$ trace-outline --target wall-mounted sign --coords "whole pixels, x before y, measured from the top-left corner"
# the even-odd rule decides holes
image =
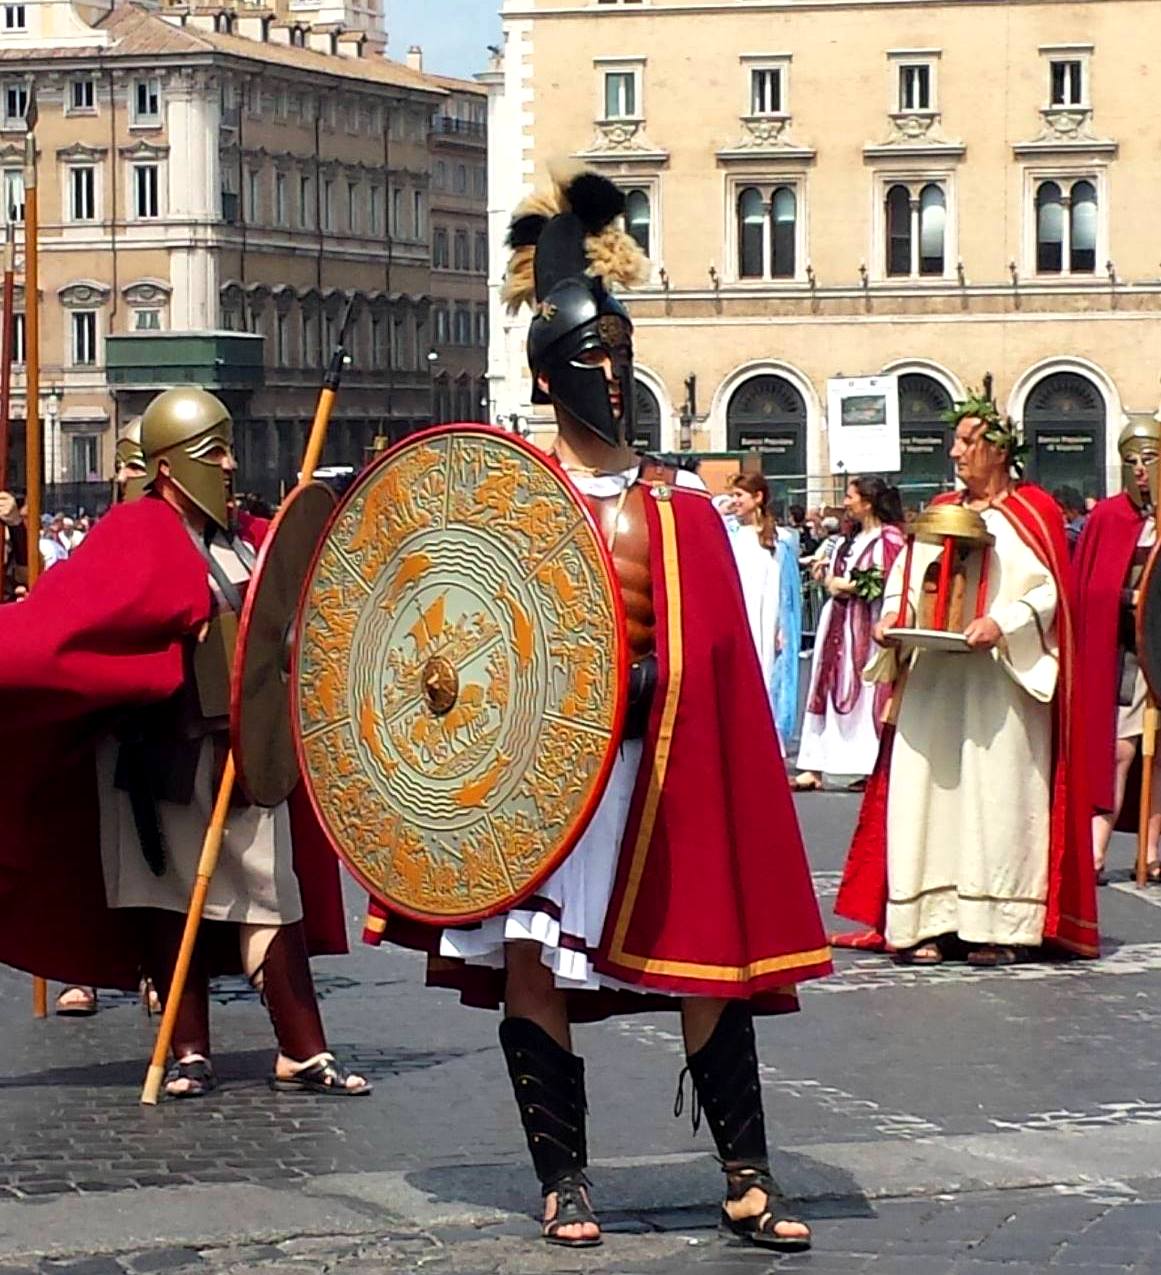
[[[829,446],[832,473],[895,472],[901,468],[898,379],[894,374],[874,377],[831,378],[827,387]]]

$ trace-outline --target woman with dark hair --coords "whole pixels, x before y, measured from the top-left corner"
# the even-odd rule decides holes
[[[738,569],[747,616],[762,670],[763,682],[769,697],[779,643],[780,577],[779,563],[775,555],[777,542],[773,518],[769,511],[769,488],[761,473],[738,473],[731,480],[728,497],[722,497],[721,510],[726,518],[735,560]]]
[[[810,686],[797,761],[801,771],[793,786],[805,792],[822,788],[822,773],[858,776],[852,787],[861,788],[874,768],[878,751],[882,711],[889,688],[864,685],[863,670],[877,648],[871,632],[879,617],[885,580],[903,543],[903,513],[899,490],[878,477],[855,477],[848,482],[843,508],[854,525],[822,570],[829,598],[823,609],[816,638]]]

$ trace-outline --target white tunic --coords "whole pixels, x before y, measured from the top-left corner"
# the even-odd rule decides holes
[[[623,741],[597,810],[571,854],[520,907],[471,927],[443,930],[439,954],[483,966],[503,968],[505,942],[528,940],[540,942],[542,963],[552,970],[557,988],[580,990],[628,986],[598,974],[592,964],[602,933],[643,749],[643,740]],[[569,475],[584,495],[601,498],[614,496],[637,479],[637,467],[620,474],[592,476],[580,472]],[[685,471],[677,471],[676,485],[704,489],[701,479]]]
[[[769,690],[778,648],[780,585],[780,572],[776,556],[761,545],[757,528],[753,526],[739,526],[731,530],[731,542],[739,574],[750,629],[762,668],[764,686]]]
[[[118,743],[108,738],[97,749],[102,860],[109,908],[148,908],[187,913],[202,845],[214,803],[213,740],[205,738],[198,760],[191,804],[157,801],[158,820],[166,848],[164,872],[155,876],[143,856],[128,794],[114,785]],[[294,867],[289,813],[285,803],[271,809],[243,806],[230,809],[218,866],[210,885],[204,916],[208,920],[263,925],[285,925],[303,919],[302,902]],[[212,554],[235,584],[244,583],[249,574],[237,556],[225,543],[213,542]]]
[[[800,745],[796,763],[800,770],[841,775],[869,776],[874,769],[879,749],[880,725],[876,719],[875,698],[872,688],[865,687],[848,713],[839,713],[829,699],[822,713],[805,712],[803,720]],[[829,570],[840,578],[848,578],[851,568],[872,564],[884,569],[884,545],[881,527],[856,535],[846,557],[843,569],[835,572],[835,558],[833,554]],[[807,700],[809,706],[820,675],[821,661],[830,625],[847,623],[847,602],[836,602],[832,597],[823,607],[815,640],[810,687]],[[861,680],[864,670],[848,666],[839,674],[844,681]],[[881,602],[871,605],[872,623],[878,619]],[[871,659],[879,649],[873,640],[869,651]],[[849,633],[846,656],[850,659]]]
[[[1048,877],[1053,698],[1059,673],[1055,623],[1058,592],[1050,572],[1001,512],[990,508],[982,516],[996,540],[990,563],[986,611],[1005,635],[1000,647],[988,652],[916,654],[902,690],[891,764],[887,822],[888,876],[887,941],[902,949],[950,932],[969,943],[1039,945],[1043,933]],[[919,583],[938,548],[915,544],[910,605],[916,605]],[[883,614],[899,611],[905,555],[900,555],[888,583]],[[868,675],[886,680],[894,675],[895,652],[887,651],[868,668]],[[967,563],[966,598],[974,602],[979,576],[978,555]]]

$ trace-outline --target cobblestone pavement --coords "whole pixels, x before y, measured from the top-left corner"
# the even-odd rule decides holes
[[[670,1115],[681,1050],[675,1018],[647,1015],[580,1029],[577,1044],[589,1059],[593,1177],[609,1239],[589,1255],[550,1250],[535,1241],[534,1194],[490,1015],[461,1009],[448,994],[424,991],[419,959],[387,948],[318,963],[325,1013],[336,1051],[377,1083],[368,1100],[272,1095],[264,1082],[273,1057],[265,1015],[243,983],[219,986],[214,1012],[221,1089],[205,1101],[143,1108],[136,1101],[153,1028],[130,997],[106,997],[93,1020],[31,1020],[28,979],[0,971],[0,1118],[0,1275],[124,1275],[154,1271],[252,1272],[464,1272],[797,1270],[932,1275],[1049,1270],[1161,1272],[1161,1096],[1158,1081],[1161,890],[1142,894],[1122,882],[1101,894],[1108,955],[1099,963],[1058,963],[979,973],[949,965],[933,971],[898,970],[878,957],[841,953],[836,978],[807,990],[802,1015],[758,1025],[776,1177],[817,1228],[813,1253],[786,1259],[726,1246],[714,1233],[720,1181],[704,1128],[698,1136]],[[799,799],[820,890],[830,900],[856,808],[853,798],[832,795]],[[358,931],[359,899],[351,893],[352,934]]]

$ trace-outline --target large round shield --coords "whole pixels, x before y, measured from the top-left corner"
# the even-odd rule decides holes
[[[285,801],[301,777],[291,723],[289,643],[305,578],[337,499],[326,484],[317,481],[294,489],[286,499],[265,536],[247,590],[237,636],[231,680],[231,743],[240,787],[250,802],[268,808]]]
[[[1148,688],[1155,702],[1161,703],[1161,559],[1159,555],[1160,543],[1151,550],[1139,583],[1136,614],[1137,658]]]
[[[627,652],[621,600],[610,558],[588,510],[555,463],[516,436],[483,427],[455,426],[419,434],[392,449],[355,482],[336,511],[315,559],[303,596],[295,641],[294,714],[303,773],[318,815],[336,851],[371,894],[396,911],[431,924],[460,924],[502,912],[533,891],[573,848],[600,799],[619,743],[627,688]]]

